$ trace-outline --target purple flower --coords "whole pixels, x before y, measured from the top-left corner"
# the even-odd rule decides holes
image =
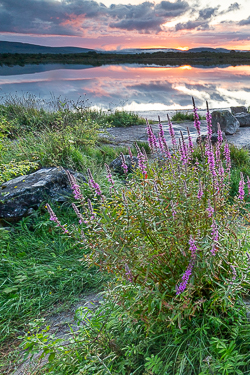
[[[148,175],[147,174],[145,163],[144,156],[141,151],[137,143],[135,143],[135,146],[137,150],[138,154],[137,156],[138,160],[138,164],[141,171],[144,175]]]
[[[128,145],[128,150],[131,161],[132,163],[133,159],[133,156],[130,148]]]
[[[193,105],[194,121],[194,126],[197,131],[199,137],[201,133],[200,132],[200,124],[199,117],[196,106],[195,107],[195,102],[193,97],[192,96]]]
[[[244,198],[244,193],[245,195],[244,189],[244,185],[245,185],[243,173],[241,171],[240,176],[241,174],[241,179],[239,183],[239,189],[238,194],[239,192],[238,199],[243,200]]]
[[[207,127],[208,139],[211,139],[212,133],[212,117],[209,110],[208,102],[206,100],[207,112],[206,117]]]
[[[102,195],[102,193],[100,189],[100,187],[94,180],[91,172],[89,168],[87,170],[87,175],[88,173],[89,180],[88,182],[90,187],[94,190],[95,190],[95,193],[100,196]]]
[[[208,217],[212,217],[214,212],[214,208],[211,206],[211,202],[212,201],[208,200],[208,205],[207,209],[206,209],[208,213]]]
[[[66,173],[71,186],[71,188],[73,191],[74,198],[78,200],[83,201],[84,199],[83,195],[81,193],[79,185],[78,185],[75,177],[67,170],[66,169]]]
[[[193,267],[195,262],[197,250],[194,239],[190,235],[189,246],[190,244],[191,259],[185,272],[182,277],[182,281],[179,286],[179,287],[176,288],[176,295],[178,295],[182,293],[186,288],[190,277],[192,274]]]
[[[220,162],[221,158],[220,160],[221,155],[220,150],[220,144],[218,141],[216,144],[215,157],[216,155],[216,165],[219,166]]]
[[[72,206],[79,220],[79,224],[80,224],[84,223],[84,219],[82,215],[74,203],[72,203]]]
[[[170,134],[173,146],[177,145],[176,144],[175,134],[172,123],[170,120],[169,115],[167,114],[169,129],[169,134]]]
[[[151,124],[150,126],[148,122],[146,119],[147,127],[148,141],[151,151],[153,152],[158,149],[157,141],[152,129]]]
[[[191,137],[189,128],[187,127],[188,136],[188,140],[189,152],[192,152],[190,153],[194,152],[194,148],[193,146],[192,139]]]
[[[220,123],[217,123],[217,130],[218,138],[217,138],[220,145],[223,143],[223,137],[221,129]]]
[[[208,151],[207,149],[208,161],[209,169],[213,177],[216,177],[215,164],[213,149],[210,141],[207,142],[209,142]]]
[[[110,168],[108,165],[108,164],[105,163],[105,165],[107,172],[107,178],[111,185],[110,189],[112,190],[114,187],[114,182]]]
[[[56,215],[49,204],[47,203],[45,207],[46,207],[48,212],[50,215],[50,220],[55,222],[59,228],[60,227],[63,231],[63,232],[68,234],[69,233],[67,229],[63,226],[61,224]]]
[[[129,173],[128,172],[128,167],[125,160],[124,154],[121,152],[120,156],[121,156],[122,163],[122,167],[125,174]]]

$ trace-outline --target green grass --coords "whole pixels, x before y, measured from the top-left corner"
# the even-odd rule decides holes
[[[102,277],[97,271],[88,269],[84,261],[79,261],[84,255],[81,246],[66,235],[65,236],[49,221],[48,213],[37,212],[32,216],[22,220],[19,224],[15,225],[11,231],[7,232],[4,228],[0,228],[0,255],[1,259],[0,280],[0,344],[13,337],[21,330],[25,328],[28,321],[45,313],[56,303],[72,302],[80,295],[90,289],[99,287]],[[75,216],[71,209],[60,209],[55,210],[60,212],[62,223],[76,222]]]
[[[194,118],[193,113],[189,113],[187,112],[185,113],[181,112],[177,112],[172,116],[171,120],[174,121],[178,122],[185,121],[194,121]],[[201,121],[202,120],[206,118],[204,116],[200,116]]]

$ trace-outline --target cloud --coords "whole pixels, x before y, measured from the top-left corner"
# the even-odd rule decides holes
[[[241,26],[250,25],[250,15],[247,19],[243,20],[241,20],[238,24]]]
[[[220,5],[219,5],[215,7],[209,7],[202,9],[199,10],[198,17],[194,20],[189,21],[184,23],[178,23],[175,27],[176,31],[183,30],[191,30],[195,29],[200,30],[206,30],[210,28],[209,24],[212,19],[217,16],[226,14],[230,12],[235,11],[240,9],[240,5],[236,2],[230,5],[226,10],[220,11],[219,12]]]
[[[169,1],[162,1],[157,4],[149,0],[137,5],[114,4],[108,7],[93,0],[62,0],[60,3],[55,0],[0,0],[0,31],[5,32],[33,33],[48,34],[81,35],[85,31],[97,28],[101,30],[110,28],[115,29],[146,31],[158,32],[163,29],[160,27],[166,22],[182,15],[190,9],[188,2],[183,0]]]

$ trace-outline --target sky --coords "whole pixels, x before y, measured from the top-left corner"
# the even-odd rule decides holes
[[[250,0],[229,1],[225,0],[174,0],[170,1],[112,0],[104,0],[100,2],[92,0],[0,0],[0,40],[31,43],[49,46],[72,46],[108,50],[118,50],[128,48],[172,48],[185,49],[204,46],[209,47],[222,47],[230,49],[250,50]]]

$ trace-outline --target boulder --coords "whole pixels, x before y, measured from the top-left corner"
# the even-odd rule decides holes
[[[124,175],[124,171],[122,167],[122,161],[120,156],[119,156],[110,163],[109,166],[114,172],[122,175],[123,173]],[[133,156],[133,157],[132,161],[129,155],[124,155],[126,164],[128,168],[128,173],[132,173],[138,166],[138,158]]]
[[[212,114],[212,129],[213,133],[217,133],[217,123],[219,123],[221,127],[221,129],[226,135],[230,135],[235,134],[238,129],[239,129],[240,125],[239,121],[232,115],[230,111],[226,110],[223,110],[219,111],[213,111]]]
[[[230,107],[232,114],[235,115],[239,113],[247,113],[248,111],[246,107],[244,106],[237,106],[235,107]]]
[[[2,184],[0,187],[0,221],[4,221],[15,222],[28,215],[35,209],[39,207],[41,203],[47,200],[61,202],[65,201],[72,193],[71,189],[65,170],[60,167],[54,167],[50,168],[43,168],[29,175],[20,176]],[[87,182],[85,178],[81,173],[70,171],[79,182]]]
[[[235,118],[239,121],[240,125],[240,127],[246,127],[250,126],[250,113],[245,113],[241,112],[243,113],[239,113],[235,115]]]

